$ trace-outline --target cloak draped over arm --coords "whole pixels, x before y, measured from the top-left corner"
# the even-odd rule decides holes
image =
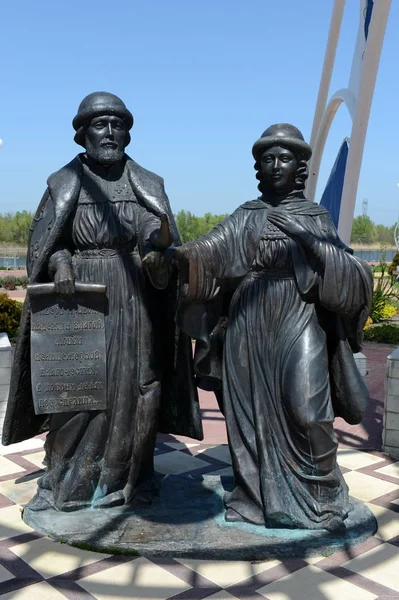
[[[363,333],[363,328],[371,307],[373,288],[373,281],[370,268],[367,263],[354,256],[351,249],[345,246],[339,238],[337,232],[329,214],[325,213],[314,219],[306,219],[306,226],[314,236],[311,250],[307,250],[302,244],[292,241],[291,246],[294,262],[296,278],[299,289],[304,295],[311,293],[316,294],[320,306],[341,319],[348,340],[354,352],[358,352],[362,343]]]
[[[329,213],[324,213],[318,217],[317,221],[321,231],[327,233],[326,239],[318,239],[316,253],[323,267],[323,275],[319,283],[319,299],[322,306],[337,314],[348,316],[355,316],[366,306],[370,306],[373,287],[373,283],[371,271],[367,263],[354,256],[351,249],[345,246],[339,238]]]
[[[215,391],[220,407],[223,413],[222,401],[220,393],[222,374],[222,363],[223,347],[230,301],[235,288],[248,271],[255,256],[260,235],[267,222],[267,210],[246,210],[240,207],[229,217],[206,234],[195,241],[186,244],[179,250],[185,255],[187,270],[180,265],[180,276],[185,289],[181,296],[181,300],[177,314],[177,321],[179,328],[196,341],[194,361],[198,387]]]
[[[292,250],[296,267],[296,277],[299,288],[303,294],[307,294],[313,288],[317,289],[317,294],[320,304],[327,310],[347,317],[356,315],[371,302],[372,286],[372,278],[368,266],[357,258],[324,240],[316,240],[317,248],[314,248],[318,264],[315,268],[305,269],[300,267],[306,259],[305,251],[299,244],[291,243]]]

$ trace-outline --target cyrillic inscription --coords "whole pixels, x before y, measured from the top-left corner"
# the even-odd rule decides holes
[[[31,303],[31,354],[32,388],[36,414],[41,414],[90,410],[102,410],[106,408],[106,362],[104,309],[105,287],[98,284],[77,284],[75,296],[70,300],[61,298],[54,293],[54,287],[50,284],[28,286]]]

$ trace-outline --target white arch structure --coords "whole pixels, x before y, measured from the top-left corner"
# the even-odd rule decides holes
[[[352,120],[352,128],[342,196],[338,228],[339,233],[344,242],[349,243],[356,200],[356,196],[367,128],[382,47],[390,8],[391,0],[375,0],[372,4],[372,14],[367,39],[365,35],[365,12],[371,0],[360,0],[359,25],[355,50],[352,59],[352,65],[348,85],[332,94],[329,100],[327,101],[346,0],[335,0],[332,15],[318,97],[310,141],[313,151],[306,194],[310,200],[314,200],[321,162],[326,142],[332,123],[341,104],[345,103]]]

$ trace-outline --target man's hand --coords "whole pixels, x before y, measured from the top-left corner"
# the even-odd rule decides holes
[[[160,228],[152,233],[150,237],[150,242],[152,246],[160,250],[168,248],[173,242],[173,239],[171,235],[167,215],[163,214],[161,217],[161,221]]]
[[[160,270],[166,268],[166,262],[163,254],[159,251],[151,251],[143,257],[142,263],[147,269],[156,270]]]
[[[67,263],[60,263],[58,266],[54,277],[55,289],[56,294],[67,297],[73,296],[75,292],[75,288],[74,275],[71,266]]]
[[[177,247],[170,247],[165,250],[163,254],[167,265],[177,268],[179,274],[180,286],[180,300],[184,302],[188,293],[189,271],[190,264],[189,261],[189,254],[185,246],[181,246]]]

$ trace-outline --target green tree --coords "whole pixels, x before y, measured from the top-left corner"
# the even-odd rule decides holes
[[[13,234],[12,225],[13,215],[9,213],[0,216],[0,243],[12,243],[13,239]]]
[[[360,215],[353,220],[351,238],[351,242],[361,244],[371,244],[377,242],[377,234],[376,229],[374,224],[371,220],[367,215]]]
[[[176,223],[183,243],[184,243],[194,240],[207,232],[227,217],[227,214],[215,215],[211,213],[207,213],[202,217],[197,217],[188,211],[180,210],[176,216]]]
[[[12,226],[13,234],[13,238],[14,242],[18,245],[26,246],[28,242],[29,233],[29,229],[32,221],[32,214],[25,210],[24,211],[16,213],[14,217]]]
[[[176,223],[183,243],[191,241],[200,235],[199,228],[198,217],[194,216],[190,211],[181,210],[176,216]]]
[[[229,215],[225,214],[216,215],[209,213],[205,213],[204,217],[199,217],[199,224],[200,236],[206,233],[226,218]]]
[[[10,213],[7,213],[0,215],[0,243],[4,245],[5,244],[12,246],[26,246],[28,241],[29,231],[33,216],[33,214],[25,210],[23,211],[19,211],[14,214]]]
[[[394,226],[386,226],[381,224],[377,224],[376,226],[375,224],[376,236],[376,241],[381,243],[392,244],[394,243]]]

